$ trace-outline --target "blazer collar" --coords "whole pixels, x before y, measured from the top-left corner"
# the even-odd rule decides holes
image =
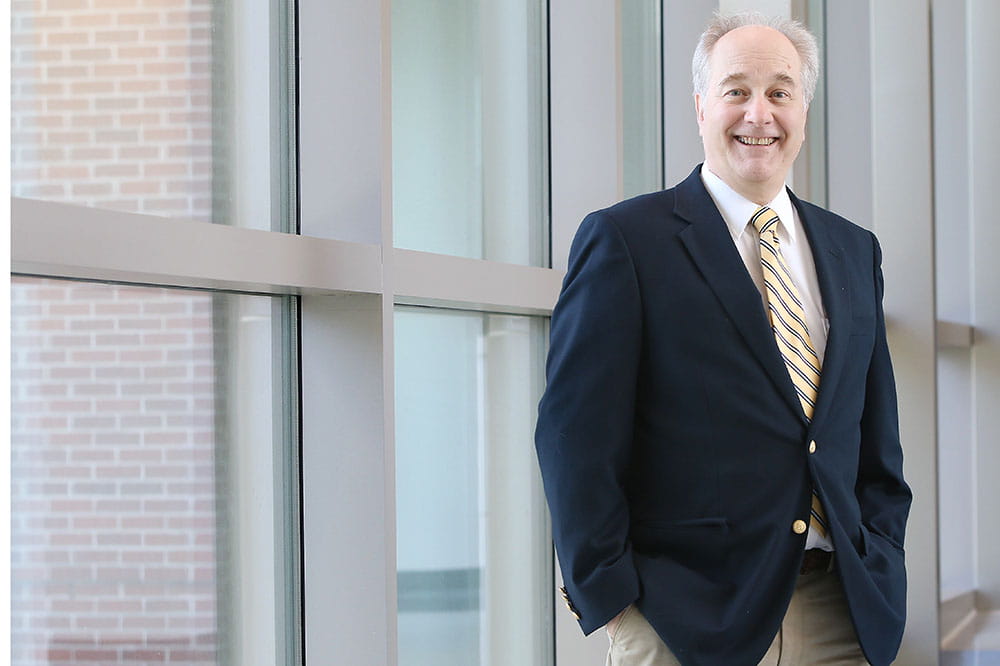
[[[722,217],[701,181],[700,164],[676,189],[674,214],[690,223],[678,234],[690,256],[753,353],[765,370],[788,406],[806,424],[806,419],[776,344],[758,292],[745,267]],[[818,427],[828,411],[844,361],[850,314],[849,294],[842,250],[834,240],[821,209],[805,205],[789,191],[792,202],[797,209],[812,249],[820,288],[830,325],[817,405],[810,430]]]
[[[830,221],[830,214],[819,208],[802,202],[790,192],[793,204],[797,209],[812,250],[820,290],[829,323],[829,328],[816,408],[811,426],[812,432],[820,427],[831,411],[833,397],[845,366],[852,314],[846,254]]]

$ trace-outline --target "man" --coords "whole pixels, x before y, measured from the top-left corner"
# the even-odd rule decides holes
[[[675,188],[635,198],[587,216],[575,237],[562,293],[553,314],[545,394],[540,404],[536,441],[569,608],[587,634],[607,624],[612,643],[607,662],[615,666],[798,664],[890,664],[899,648],[905,614],[904,528],[912,494],[903,480],[894,384],[885,334],[879,247],[873,234],[823,209],[799,200],[783,184],[802,143],[807,111],[818,73],[815,39],[798,23],[745,14],[713,18],[694,56],[695,107],[706,160]]]

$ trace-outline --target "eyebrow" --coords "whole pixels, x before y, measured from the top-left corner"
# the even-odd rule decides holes
[[[749,77],[745,74],[741,73],[736,73],[728,75],[720,81],[718,87],[721,88],[731,83],[739,83],[744,81]],[[795,79],[786,73],[780,72],[773,75],[773,80],[780,83],[794,87],[796,83]]]

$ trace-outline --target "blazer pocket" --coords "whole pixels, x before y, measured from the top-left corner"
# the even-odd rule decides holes
[[[717,567],[725,562],[726,557],[729,527],[728,521],[721,517],[705,517],[673,521],[639,520],[632,524],[630,534],[633,548],[638,552],[652,557],[666,557],[694,570]]]

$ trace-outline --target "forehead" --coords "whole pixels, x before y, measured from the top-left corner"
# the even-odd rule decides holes
[[[785,79],[790,77],[796,82],[800,81],[801,67],[801,60],[798,53],[787,37],[774,29],[762,26],[745,26],[726,33],[715,45],[711,53],[710,62],[711,78],[713,82],[731,78],[746,78]]]

